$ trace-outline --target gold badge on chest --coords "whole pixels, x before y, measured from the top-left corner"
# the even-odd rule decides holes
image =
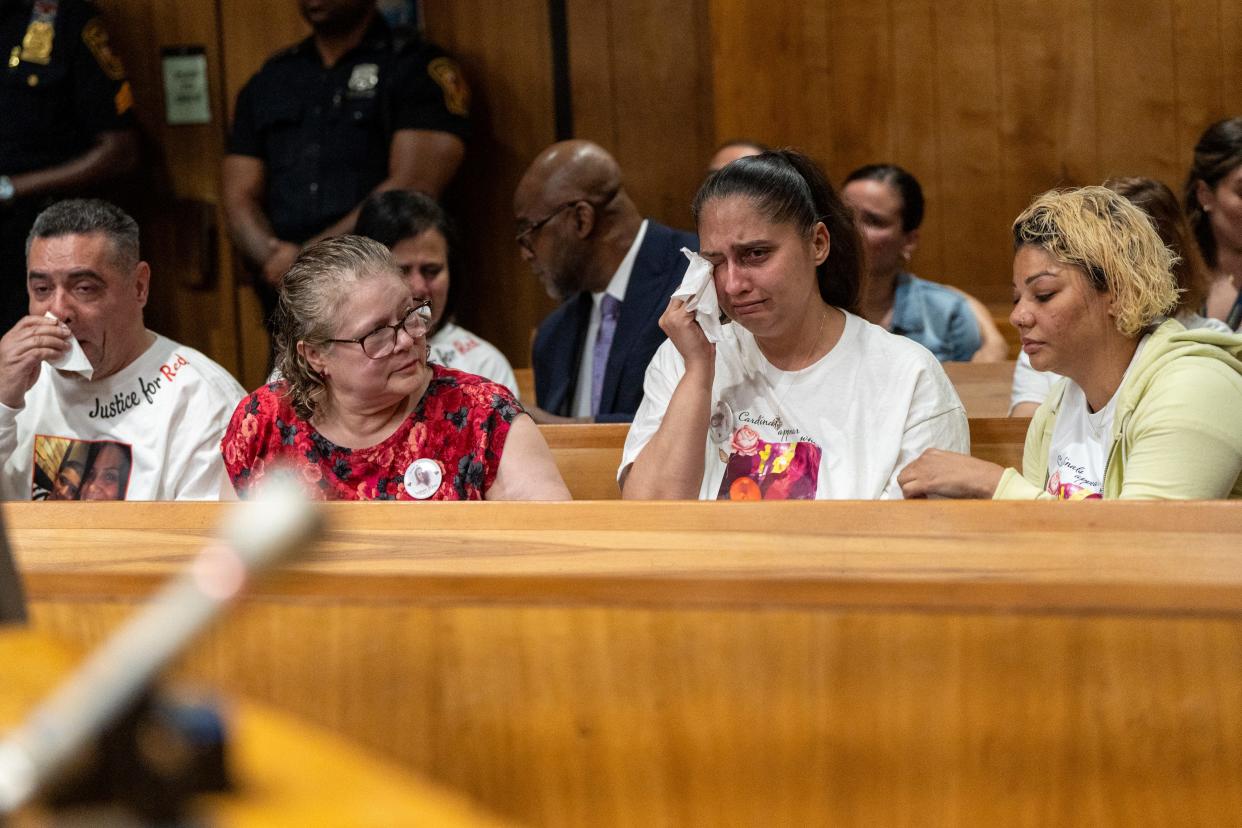
[[[20,53],[15,49],[9,63],[11,69],[16,65],[13,57],[20,56],[20,61],[47,66],[51,59],[54,43],[56,18],[59,8],[59,0],[35,0],[27,29],[21,42]]]
[[[22,41],[21,60],[27,62],[46,65],[50,62],[52,52],[54,35],[54,27],[52,23],[45,21],[31,21]]]

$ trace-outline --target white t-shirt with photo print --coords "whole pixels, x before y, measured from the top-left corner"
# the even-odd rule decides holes
[[[969,452],[969,427],[961,402],[936,358],[922,346],[848,313],[839,343],[815,364],[794,373],[777,369],[764,358],[751,334],[738,323],[724,325],[724,337],[717,345],[711,420],[704,449],[705,471],[699,499],[899,499],[902,495],[896,475],[927,448]],[[620,474],[632,463],[658,429],[685,364],[671,341],[666,341],[655,354],[644,379],[644,397],[625,442]]]
[[[111,462],[116,479],[108,496],[129,500],[217,500],[227,484],[219,444],[235,405],[246,395],[244,389],[227,371],[198,351],[157,335],[152,345],[128,366],[103,380],[89,381],[57,370],[44,363],[35,385],[26,393],[24,406],[16,410],[0,404],[0,457],[4,457],[0,481],[0,496],[5,500],[76,498],[87,489],[86,482],[105,445],[113,445],[104,458],[122,457]],[[55,485],[64,476],[67,495]]]
[[[1046,491],[1059,499],[1068,500],[1102,499],[1103,481],[1109,453],[1112,447],[1112,435],[1116,406],[1121,384],[1106,404],[1099,411],[1091,412],[1082,388],[1071,380],[1067,382],[1057,414],[1049,447]],[[1140,341],[1129,365],[1135,364],[1148,339],[1145,335]]]
[[[452,322],[444,322],[428,341],[430,361],[458,370],[474,374],[507,387],[516,397],[519,393],[516,377],[508,360],[495,346]]]

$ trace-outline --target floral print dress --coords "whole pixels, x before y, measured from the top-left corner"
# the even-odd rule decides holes
[[[433,376],[420,402],[393,434],[373,447],[351,449],[334,444],[296,414],[286,394],[287,384],[282,380],[261,387],[241,401],[234,412],[221,444],[224,462],[236,492],[244,499],[272,468],[291,469],[306,482],[313,497],[329,500],[480,500],[494,482],[508,431],[515,417],[524,410],[508,388],[473,375],[432,364]],[[407,492],[407,482],[416,471],[419,484]]]

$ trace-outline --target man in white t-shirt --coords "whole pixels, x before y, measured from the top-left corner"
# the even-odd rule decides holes
[[[36,219],[26,247],[30,312],[0,339],[0,495],[5,499],[103,499],[124,500],[217,499],[225,479],[218,445],[232,411],[245,392],[231,375],[204,355],[146,329],[142,318],[150,280],[150,266],[139,259],[139,230],[133,219],[114,205],[95,200],[69,200],[52,205]]]

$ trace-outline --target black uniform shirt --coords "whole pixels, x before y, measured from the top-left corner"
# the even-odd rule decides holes
[[[133,127],[132,94],[123,65],[112,50],[94,6],[84,0],[59,0],[58,4],[41,0],[0,0],[0,115],[0,174],[11,175],[60,164],[89,150],[99,133]]]
[[[271,58],[239,93],[228,152],[260,158],[266,165],[267,187],[265,210],[277,236],[300,244],[351,211],[387,176],[392,133],[401,129],[445,131],[466,139],[468,132],[468,94],[457,64],[431,43],[393,31],[378,14],[360,44],[330,68],[325,67],[311,37]]]

